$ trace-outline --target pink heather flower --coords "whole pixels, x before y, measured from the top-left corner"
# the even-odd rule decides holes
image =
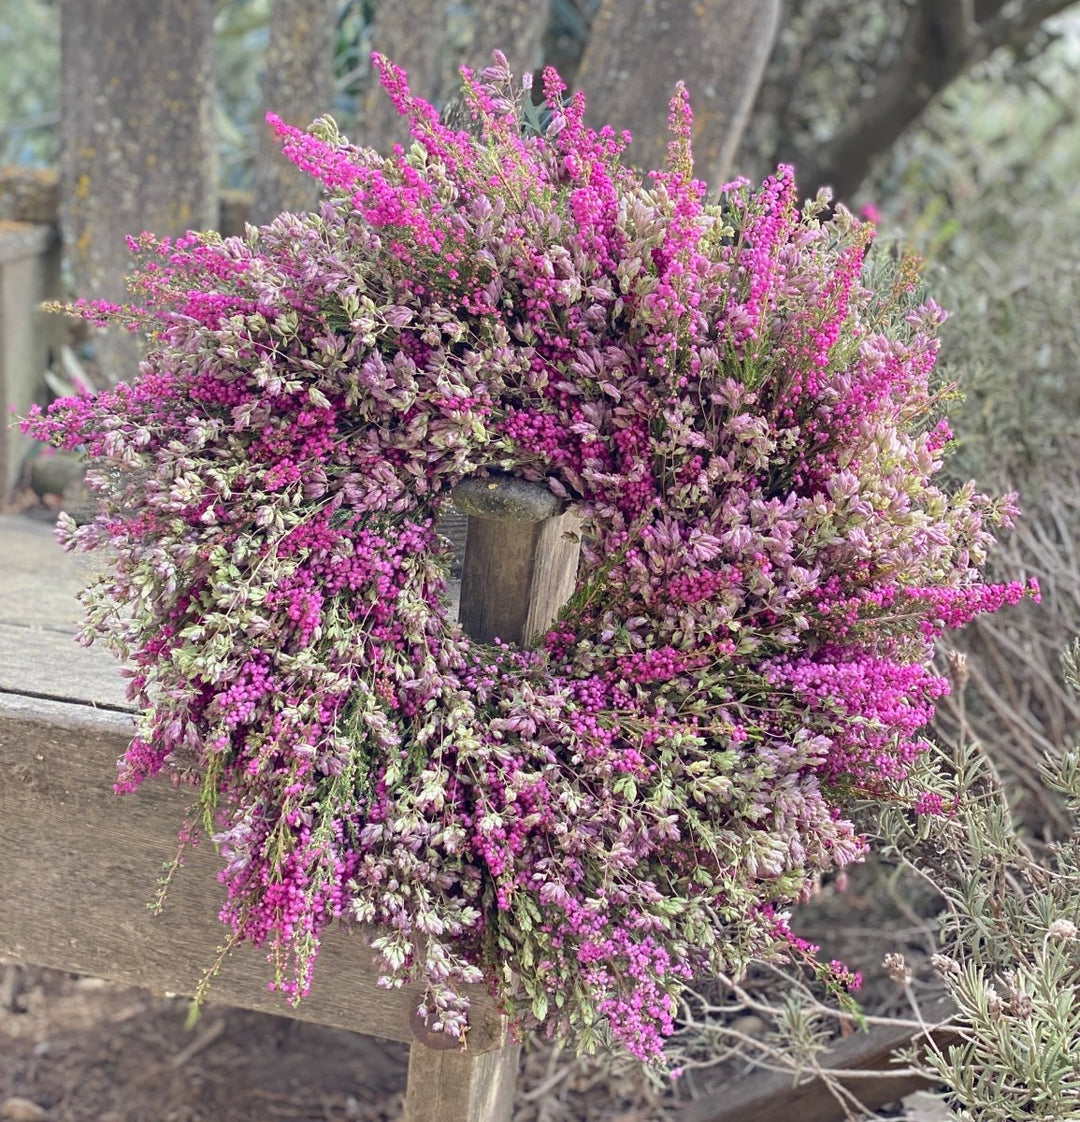
[[[917,797],[913,808],[916,814],[923,815],[939,816],[943,814],[943,800],[941,795],[933,792],[924,792]]]

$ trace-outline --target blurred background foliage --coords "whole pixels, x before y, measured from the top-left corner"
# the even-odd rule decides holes
[[[0,159],[0,166],[53,167],[59,160],[60,69],[59,0],[0,0]],[[216,23],[217,126],[220,143],[221,178],[223,187],[246,188],[252,185],[256,133],[262,128],[262,79],[269,38],[273,0],[220,0]],[[371,32],[379,0],[341,0],[337,12],[334,104],[326,107],[349,131],[357,123],[370,73]],[[544,46],[544,57],[571,78],[585,46],[599,0],[553,0]],[[472,17],[476,4],[449,0],[445,5],[449,37],[459,33]]]
[[[59,160],[60,85],[59,80],[60,55],[59,5],[49,0],[0,0],[0,107],[0,165],[54,166]]]

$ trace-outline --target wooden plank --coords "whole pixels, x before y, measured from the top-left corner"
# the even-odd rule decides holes
[[[800,1080],[780,1072],[762,1071],[737,1082],[728,1084],[680,1110],[673,1122],[783,1122],[843,1122],[846,1113],[822,1079],[809,1075]],[[837,1079],[869,1110],[875,1110],[919,1090],[935,1086],[934,1082],[903,1070],[894,1075],[887,1074],[896,1052],[918,1042],[919,1034],[908,1027],[879,1025],[858,1033],[825,1051],[818,1059],[822,1068],[846,1071],[883,1072],[873,1076]],[[935,1045],[943,1049],[960,1042],[959,1030],[948,1025],[929,1029]],[[924,1010],[929,1025],[933,1026],[950,1016],[954,1008],[943,1000]]]
[[[0,516],[0,622],[29,626],[55,628],[71,636],[83,614],[76,598],[95,572],[95,562],[85,555],[66,552],[58,546],[52,524],[25,516]]]
[[[0,955],[144,987],[156,992],[192,994],[226,933],[216,916],[223,892],[215,877],[221,862],[208,843],[195,849],[174,883],[165,912],[156,918],[148,911],[160,867],[176,853],[176,831],[191,799],[165,782],[148,782],[136,796],[118,797],[111,790],[115,761],[130,741],[131,717],[73,704],[0,693],[0,898]],[[266,988],[271,971],[261,951],[244,945],[230,954],[210,991],[216,1001],[403,1041],[412,1040],[409,1018],[421,998],[418,986],[395,991],[379,989],[362,930],[326,932],[311,994],[295,1009]],[[506,1028],[485,988],[471,990],[469,1050],[477,1054],[503,1046]]]
[[[86,648],[77,644],[70,633],[49,628],[16,625],[0,622],[0,692],[78,703],[129,712],[134,708],[125,696],[125,680],[119,675],[117,662],[109,652],[101,648]]]
[[[541,525],[534,556],[528,607],[522,634],[527,642],[531,642],[550,627],[560,609],[570,597],[575,589],[580,552],[580,545],[576,535],[580,527],[580,518],[577,511],[572,508],[559,516],[548,519]]]

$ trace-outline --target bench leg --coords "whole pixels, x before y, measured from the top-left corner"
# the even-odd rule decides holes
[[[499,1049],[475,1055],[468,1052],[434,1050],[417,1041],[411,1045],[403,1122],[510,1122],[520,1055],[520,1043],[508,1043]]]

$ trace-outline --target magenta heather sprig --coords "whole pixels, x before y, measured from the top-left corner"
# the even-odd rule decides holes
[[[486,981],[519,1027],[540,1023],[591,1048],[607,1033],[638,1058],[657,1059],[688,979],[813,950],[790,931],[788,908],[867,849],[848,817],[855,800],[894,799],[945,683],[930,670],[931,643],[946,629],[1037,590],[983,583],[991,529],[1014,515],[1013,503],[937,483],[949,434],[933,373],[940,308],[920,299],[911,266],[865,261],[873,230],[841,209],[823,221],[823,200],[800,207],[789,167],[755,191],[738,181],[711,203],[692,174],[690,105],[681,89],[673,103],[670,167],[641,178],[618,162],[626,139],[583,125],[583,106],[550,71],[544,82],[550,124],[543,136],[520,127],[521,97],[500,59],[479,79],[465,77],[474,128],[454,132],[409,91],[403,72],[377,58],[384,85],[411,122],[414,145],[386,156],[347,144],[327,119],[305,134],[274,120],[287,155],[327,189],[319,214],[283,216],[241,239],[194,233],[174,242],[138,237],[133,309],[88,305],[83,315],[140,319],[152,342],[136,380],[96,396],[67,399],[25,422],[34,436],[89,454],[102,511],[90,525],[62,527],[70,547],[107,548],[111,569],[85,593],[87,639],[99,637],[130,664],[139,725],[116,785],[126,792],[162,770],[200,786],[204,825],[223,855],[224,917],[236,937],[269,947],[282,990],[303,995],[325,926],[337,917],[369,923],[387,986],[422,979],[431,1027],[460,1036],[467,1021],[463,984]],[[574,597],[535,651],[471,643],[449,615],[437,518],[458,480],[490,469],[518,474],[575,501],[583,516],[583,565]],[[840,988],[855,978],[836,963],[819,971]]]

